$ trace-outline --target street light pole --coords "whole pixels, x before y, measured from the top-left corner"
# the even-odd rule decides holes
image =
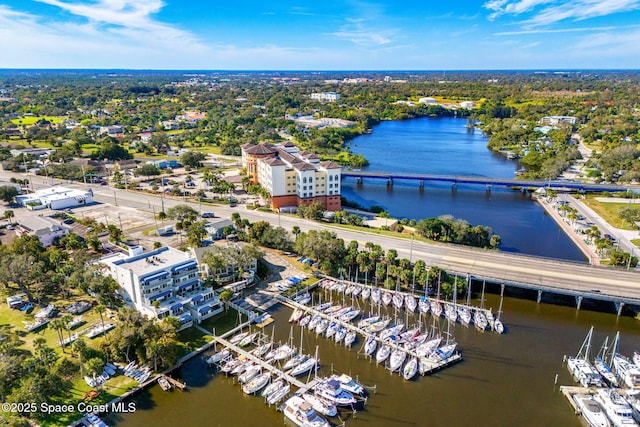
[[[412,234],[411,242],[410,247],[410,263],[412,263],[412,255],[413,249],[414,235]]]

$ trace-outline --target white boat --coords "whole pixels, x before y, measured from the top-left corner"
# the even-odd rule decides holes
[[[587,423],[591,427],[609,427],[610,424],[607,416],[592,395],[576,394],[573,398],[582,415]]]
[[[339,327],[334,336],[334,340],[336,343],[340,343],[345,337],[347,333],[347,331],[346,327],[340,326],[342,327]]]
[[[499,334],[503,334],[505,329],[503,324],[499,319],[495,319],[493,329],[494,327],[494,332],[498,333]]]
[[[282,386],[271,394],[267,399],[268,404],[271,405],[275,404],[279,402],[289,393],[290,389],[290,385],[287,381]]]
[[[580,358],[567,358],[567,367],[572,374],[575,381],[580,383],[584,387],[594,386],[598,387],[602,387],[602,377],[598,372],[587,360]]]
[[[75,333],[73,334],[67,338],[66,338],[62,341],[62,345],[65,346],[70,344],[77,340],[79,338],[79,334],[77,333]]]
[[[387,359],[391,352],[391,347],[388,345],[383,345],[378,351],[376,355],[376,361],[377,363],[381,363],[385,361]]]
[[[251,351],[251,355],[252,354],[258,357],[261,357],[267,353],[272,348],[273,344],[273,342],[268,342],[257,347]]]
[[[415,297],[412,295],[405,295],[404,302],[405,308],[411,312],[415,312],[417,305]]]
[[[611,368],[606,364],[602,358],[598,356],[594,361],[594,367],[602,377],[610,386],[614,387],[618,387],[618,382],[616,377]]]
[[[371,296],[371,289],[367,287],[365,287],[362,291],[360,295],[360,298],[365,301]]]
[[[311,296],[309,293],[306,293],[299,295],[293,300],[300,304],[305,305],[307,305],[310,301],[311,303]]]
[[[377,339],[373,336],[369,336],[365,344],[365,355],[370,356],[375,352],[377,345]]]
[[[304,374],[310,371],[316,367],[317,363],[317,359],[315,358],[308,358],[303,362],[299,364],[290,371],[289,374],[293,376],[296,376]]]
[[[43,320],[49,318],[52,313],[54,309],[55,308],[53,304],[49,304],[44,308],[34,315],[35,319],[38,320]]]
[[[332,314],[337,312],[343,309],[344,307],[338,304],[333,306],[332,306],[325,310],[325,314]]]
[[[170,383],[165,377],[161,376],[160,376],[157,381],[159,385],[163,391],[167,391],[171,390],[172,387]]]
[[[307,327],[308,330],[315,330],[315,329],[322,319],[319,315],[314,315],[308,324]]]
[[[456,308],[451,304],[446,304],[444,308],[445,313],[445,317],[452,322],[456,322],[458,317],[458,314]]]
[[[632,363],[626,358],[624,356],[617,354],[613,359],[613,364],[615,368],[616,373],[622,382],[628,387],[633,389],[640,388],[640,367],[639,367]]]
[[[382,300],[383,304],[387,306],[391,304],[393,297],[390,292],[386,292],[382,293]]]
[[[371,293],[370,297],[373,303],[377,305],[381,302],[381,293],[380,289],[376,288],[372,290],[371,289]]]
[[[389,369],[394,372],[400,369],[406,358],[407,354],[403,349],[395,349],[391,354],[389,364]]]
[[[232,336],[229,340],[229,342],[232,344],[236,344],[240,342],[242,340],[249,335],[249,332],[243,332]]]
[[[309,358],[309,356],[303,354],[299,354],[294,356],[285,363],[282,368],[284,371],[291,369],[300,364]]]
[[[95,387],[96,385],[96,383],[91,377],[85,376],[84,375],[84,379],[88,386],[89,385],[91,387]]]
[[[253,394],[263,389],[267,385],[271,378],[271,372],[266,372],[260,374],[256,376],[244,385],[242,389],[245,394]]]
[[[267,398],[270,396],[284,385],[284,380],[282,379],[278,379],[267,386],[262,390],[261,395],[262,397]]]
[[[289,318],[289,322],[296,322],[304,315],[304,311],[302,309],[296,308],[294,310]]]
[[[333,322],[327,327],[325,335],[327,338],[331,338],[336,332],[340,326],[337,322]]]
[[[354,291],[353,289],[352,296],[354,297],[358,297],[361,293],[363,290],[364,289],[360,286],[355,286]]]
[[[370,325],[379,321],[380,320],[380,316],[371,316],[361,320],[357,323],[358,328],[363,329]]]
[[[633,363],[637,366],[640,366],[640,352],[634,351],[632,358]]]
[[[416,349],[416,354],[420,357],[426,357],[430,354],[436,349],[437,349],[440,344],[442,340],[442,336],[439,336],[427,341],[420,345]]]
[[[428,297],[424,296],[421,296],[418,302],[418,307],[420,312],[424,314],[428,313],[430,310],[430,306]]]
[[[90,338],[94,338],[104,333],[105,333],[115,327],[115,325],[111,323],[105,323],[104,326],[101,322],[100,324],[96,324],[93,328],[92,327],[86,335]]]
[[[353,394],[361,395],[365,394],[365,390],[363,386],[355,381],[354,381],[352,377],[346,374],[339,375],[334,375],[330,378],[339,381],[342,389]]]
[[[467,307],[463,306],[458,306],[457,309],[458,315],[462,324],[467,326],[470,324],[472,316],[470,311]]]
[[[251,366],[254,366],[253,362],[249,360],[240,360],[240,363],[235,364],[235,366],[230,372],[231,375],[240,375]]]
[[[286,359],[286,358],[290,357],[295,353],[296,349],[286,344],[285,344],[276,349],[275,353],[273,357],[273,360],[277,361]]]
[[[403,369],[403,376],[405,380],[410,380],[415,376],[418,371],[418,360],[416,357],[412,357],[405,365]]]
[[[398,342],[401,343],[405,343],[410,341],[414,339],[420,332],[420,327],[415,327],[400,334]]]
[[[430,310],[433,314],[436,317],[440,317],[442,314],[442,310],[443,312],[442,306],[440,302],[436,300],[430,300]]]
[[[395,292],[392,297],[393,305],[398,309],[402,308],[404,301],[402,294]]]
[[[74,316],[71,321],[67,324],[67,328],[69,329],[73,329],[74,328],[83,322],[83,316],[81,315],[77,316]]]
[[[635,426],[639,425],[633,420],[633,410],[626,400],[620,395],[616,389],[609,389],[601,388],[596,391],[595,399],[601,406],[614,427],[624,427]]]
[[[380,333],[380,338],[381,340],[385,340],[389,338],[390,336],[399,334],[404,328],[405,324],[401,322],[389,327]]]
[[[340,382],[334,379],[330,379],[319,383],[316,387],[316,394],[326,399],[330,402],[339,406],[347,406],[357,402],[353,395],[342,388]]]
[[[330,403],[320,397],[310,393],[302,393],[302,398],[310,404],[311,404],[315,411],[324,415],[331,417],[337,416],[337,407]]]
[[[327,420],[316,413],[311,404],[306,401],[302,398],[298,396],[293,396],[287,400],[283,406],[284,415],[299,427],[329,427],[330,425]]]
[[[473,321],[476,328],[483,331],[486,330],[488,323],[487,319],[483,312],[481,310],[477,310],[474,312]]]
[[[244,347],[250,345],[255,339],[258,335],[258,333],[255,333],[248,335],[240,341],[238,345],[241,347]]]
[[[340,316],[340,320],[344,322],[349,322],[354,319],[359,315],[361,310],[359,309],[351,309],[345,313]]]
[[[321,319],[316,328],[315,331],[316,334],[320,335],[328,328],[329,324],[329,320],[327,319]]]
[[[260,374],[262,368],[258,365],[251,365],[241,374],[239,375],[238,380],[239,383],[243,384],[247,383]]]
[[[316,310],[322,312],[327,311],[325,310],[329,309],[332,305],[331,301],[326,303],[322,303],[315,307]]]
[[[25,329],[27,332],[31,332],[36,330],[46,325],[50,322],[50,319],[46,318],[43,319],[34,321],[35,322],[26,323],[25,325]]]
[[[348,285],[344,292],[347,296],[351,295],[355,288],[355,285],[351,284],[352,285]]]
[[[451,343],[443,346],[435,350],[427,357],[429,361],[436,362],[441,362],[445,361],[450,358],[453,354],[457,346],[457,343]]]
[[[345,336],[344,341],[344,345],[348,347],[352,347],[351,346],[355,341],[357,337],[357,335],[356,333],[352,331],[348,331]]]
[[[313,315],[309,314],[305,316],[299,321],[299,326],[303,328],[307,326],[311,320]]]

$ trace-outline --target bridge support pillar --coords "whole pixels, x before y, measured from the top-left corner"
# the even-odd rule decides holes
[[[537,295],[537,299],[536,300],[538,304],[541,303],[542,294],[542,290],[538,290],[537,293],[538,291]]]
[[[392,187],[393,185],[393,180],[392,178],[388,178],[387,181],[387,185],[388,187]]]
[[[624,304],[625,303],[621,302],[620,302],[615,303],[615,304],[617,311],[617,316],[620,316],[622,312],[624,305]]]
[[[576,299],[577,306],[577,310],[580,310],[582,301],[583,301],[583,297],[581,296],[577,296]]]

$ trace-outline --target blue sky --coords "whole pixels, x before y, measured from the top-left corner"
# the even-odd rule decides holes
[[[640,0],[411,0],[378,1],[358,0],[300,1],[296,2],[240,0],[232,1],[206,0],[0,0],[0,68],[93,68],[243,70],[394,70],[634,68],[640,68]]]

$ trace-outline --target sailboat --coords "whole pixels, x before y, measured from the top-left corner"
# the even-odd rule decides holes
[[[487,324],[488,326],[488,321],[483,311],[484,309],[484,301],[485,283],[484,279],[483,281],[482,291],[480,301],[480,308],[476,309],[473,318],[474,324],[476,328],[482,331],[486,330]]]
[[[496,319],[494,321],[493,328],[494,332],[495,332],[499,334],[503,334],[505,329],[503,324],[500,319],[501,313],[502,313],[503,297],[505,285],[503,283],[501,286],[501,295],[499,308],[498,310]]]
[[[584,387],[594,386],[601,387],[602,385],[602,377],[589,362],[589,353],[591,344],[591,340],[594,328],[592,326],[584,340],[578,354],[574,357],[567,358],[567,367],[576,382],[578,382]]]
[[[618,382],[616,377],[612,370],[611,365],[607,363],[608,341],[608,337],[606,337],[597,355],[594,360],[594,367],[603,378],[610,386],[614,387],[618,387]],[[617,343],[614,342],[613,348],[616,348]],[[615,350],[611,352],[615,354]]]
[[[430,307],[431,311],[435,317],[440,317],[442,313],[442,306],[440,302],[441,277],[441,271],[440,273],[439,271],[437,292],[436,299],[430,301]]]
[[[418,360],[416,357],[412,357],[405,365],[403,369],[403,376],[405,380],[411,380],[416,374],[418,370]]]
[[[377,345],[377,340],[375,336],[371,335],[366,341],[364,349],[365,355],[370,356],[375,352]]]

